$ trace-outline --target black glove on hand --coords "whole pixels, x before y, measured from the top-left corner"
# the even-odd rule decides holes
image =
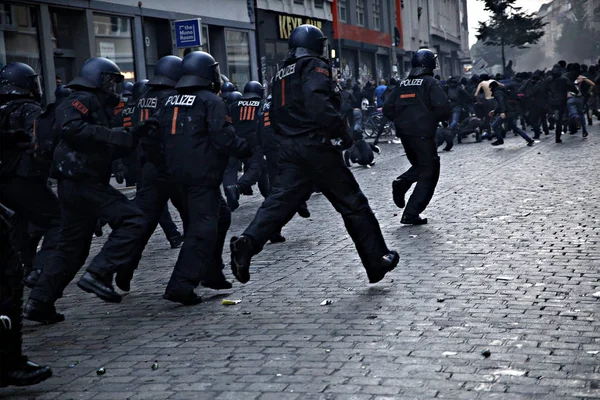
[[[154,118],[149,118],[139,125],[134,128],[132,132],[134,136],[139,137],[152,136],[152,133],[160,128],[160,124],[158,120]]]

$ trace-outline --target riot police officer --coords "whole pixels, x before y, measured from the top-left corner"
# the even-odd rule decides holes
[[[196,50],[185,57],[182,64],[182,76],[175,86],[177,93],[167,98],[159,113],[160,131],[170,180],[176,184],[178,202],[183,205],[182,214],[188,221],[185,228],[185,240],[164,295],[165,299],[187,305],[199,304],[202,299],[193,292],[202,281],[218,284],[218,288],[232,287],[223,274],[222,249],[231,216],[220,190],[224,171],[230,156],[244,157],[248,156],[248,147],[244,140],[235,135],[225,104],[219,96],[221,80],[218,64],[210,54]]]
[[[85,262],[89,252],[96,221],[100,218],[109,223],[113,230],[100,252],[92,261],[78,283],[80,288],[110,302],[121,302],[121,296],[112,287],[113,274],[131,262],[132,252],[143,231],[143,214],[135,205],[109,183],[112,161],[126,155],[134,149],[136,137],[155,126],[151,123],[140,126],[133,133],[120,128],[110,129],[111,112],[120,100],[116,87],[124,80],[116,64],[105,58],[98,57],[87,60],[81,68],[79,76],[69,83],[68,87],[76,91],[58,107],[56,125],[60,127],[59,137],[60,141],[55,151],[52,174],[58,181],[58,193],[62,211],[61,227],[56,254],[51,264],[45,268],[24,309],[24,316],[28,319],[45,323],[52,323],[64,320],[64,316],[55,312],[54,303],[61,296],[64,289]]]
[[[0,388],[11,385],[20,386],[26,386],[36,384],[45,380],[52,376],[52,370],[47,366],[40,366],[28,360],[22,353],[22,317],[21,313],[23,290],[21,282],[23,275],[23,267],[16,252],[13,247],[9,238],[15,213],[0,203],[0,252],[2,256],[0,262]],[[3,147],[8,145],[7,141],[3,141]]]
[[[260,252],[268,239],[282,227],[296,211],[303,201],[307,200],[316,185],[342,216],[347,229],[354,242],[371,283],[378,282],[397,265],[399,258],[397,253],[387,248],[377,220],[352,173],[345,166],[340,149],[332,144],[331,139],[342,138],[348,148],[346,126],[339,109],[340,100],[335,88],[327,55],[327,39],[317,27],[310,25],[301,25],[293,30],[288,41],[290,55],[274,78],[272,106],[270,112],[271,123],[277,134],[281,135],[279,153],[279,172],[272,191],[259,209],[253,221],[242,235],[231,239],[231,269],[238,281],[245,283],[251,278],[249,269],[252,256]]]
[[[427,206],[433,196],[440,172],[440,163],[435,139],[438,122],[447,120],[450,113],[447,96],[438,80],[433,77],[437,62],[437,56],[431,51],[427,49],[421,49],[412,56],[412,69],[407,79],[401,81],[385,102],[383,112],[388,118],[394,121],[397,135],[401,140],[408,159],[412,167],[393,182],[393,198],[396,205],[400,208],[405,208],[405,195],[414,182],[418,183],[408,202],[400,223],[418,225],[427,223],[427,219],[419,217]]]
[[[232,103],[229,108],[229,113],[232,118],[232,122],[236,135],[246,140],[248,144],[252,149],[252,156],[246,159],[231,158],[229,162],[223,178],[223,184],[228,205],[232,211],[236,210],[239,206],[239,199],[241,194],[250,194],[252,186],[257,183],[266,169],[265,160],[257,135],[258,123],[261,109],[262,109],[264,90],[263,86],[257,81],[249,81],[244,88],[244,93],[241,99]],[[243,167],[243,175],[238,179],[237,174],[240,163]]]
[[[119,288],[125,291],[130,291],[130,282],[142,256],[144,249],[157,226],[160,223],[173,247],[179,247],[181,243],[176,237],[179,233],[171,220],[168,208],[168,202],[171,198],[176,206],[182,207],[177,202],[178,197],[172,197],[176,190],[169,178],[166,162],[161,146],[161,142],[158,137],[149,136],[140,139],[139,153],[142,182],[136,194],[135,202],[145,215],[143,239],[134,250],[133,259],[131,264],[117,273],[115,282]],[[154,75],[146,84],[148,89],[136,100],[135,109],[132,118],[132,124],[136,126],[151,118],[160,111],[167,98],[178,93],[174,88],[182,73],[182,59],[173,55],[168,55],[160,59],[155,66]],[[185,230],[187,223],[187,216],[180,210]]]
[[[38,227],[44,238],[41,249],[34,257],[30,271],[26,271],[25,283],[29,286],[34,286],[38,279],[42,269],[51,263],[56,247],[56,242],[60,228],[60,208],[58,200],[47,184],[49,163],[45,161],[48,153],[41,151],[47,148],[46,142],[36,142],[34,129],[36,125],[36,121],[43,111],[39,103],[41,99],[41,89],[38,76],[30,66],[18,62],[5,65],[0,71],[0,132],[2,141],[18,139],[18,146],[1,146],[0,191],[1,201],[8,207],[14,210],[22,221],[15,233],[15,244],[22,254],[26,254],[29,241],[28,229],[29,222]]]
[[[236,90],[234,84],[228,81],[223,83],[220,94],[221,98],[226,102],[228,101],[228,96],[233,92]]]

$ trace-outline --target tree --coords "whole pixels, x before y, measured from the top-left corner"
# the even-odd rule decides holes
[[[556,52],[562,59],[580,62],[586,59],[594,59],[597,54],[600,54],[600,42],[596,38],[599,33],[595,31],[593,25],[594,21],[588,17],[585,8],[585,4],[579,1],[570,0],[571,8],[564,16],[561,35],[556,42],[555,47]]]
[[[491,12],[490,19],[484,23],[480,22],[478,30],[477,38],[482,41],[488,46],[499,46],[501,50],[503,70],[506,66],[505,47],[516,48],[521,49],[528,48],[529,45],[536,44],[544,34],[543,28],[546,24],[541,18],[535,17],[535,13],[525,13],[522,8],[514,6],[515,0],[479,0],[485,3],[485,10]]]

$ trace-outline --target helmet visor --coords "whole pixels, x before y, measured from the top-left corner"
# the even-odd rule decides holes
[[[41,78],[37,75],[30,77],[30,90],[36,100],[36,101],[40,101],[42,98],[43,93],[40,79]]]
[[[101,78],[101,90],[107,93],[122,93],[123,89],[124,76],[120,74],[112,73],[102,73]]]
[[[322,44],[321,57],[325,59],[329,59],[329,47],[328,38],[324,37],[322,40]]]
[[[220,71],[219,63],[215,63],[213,66],[213,93],[219,93],[221,89],[221,86],[223,82],[222,75]]]

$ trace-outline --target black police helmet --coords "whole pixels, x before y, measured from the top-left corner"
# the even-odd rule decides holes
[[[431,50],[427,49],[421,49],[413,54],[412,58],[411,63],[413,70],[411,73],[412,75],[416,75],[431,74],[432,75],[437,66],[437,57]]]
[[[164,86],[173,87],[176,85],[182,74],[182,58],[173,55],[169,55],[159,59],[154,69],[154,75],[148,82],[148,86]]]
[[[224,81],[224,82],[221,87],[221,93],[230,93],[234,91],[235,91],[235,86],[229,81]]]
[[[221,76],[218,62],[208,53],[201,51],[195,51],[190,53],[183,59],[182,68],[182,76],[177,83],[175,88],[179,89],[196,87],[201,88],[208,88],[214,93],[220,92]]]
[[[288,40],[288,46],[290,51],[300,48],[307,50],[310,55],[327,58],[327,38],[320,29],[313,25],[308,24],[304,24],[297,27],[292,31]]]
[[[61,102],[72,94],[72,90],[68,88],[64,85],[58,85],[55,90],[54,94],[56,99],[56,103],[60,103]]]
[[[264,89],[263,85],[256,81],[250,81],[245,85],[244,90],[244,95],[243,93],[244,98],[249,98],[253,97],[254,98],[259,97],[257,98],[262,98],[264,94]]]
[[[124,78],[118,66],[112,61],[106,58],[100,57],[95,57],[87,60],[80,69],[79,77],[76,78],[66,86],[70,88],[78,88],[97,89],[109,93],[117,93],[116,84],[122,83]]]
[[[40,100],[42,92],[38,77],[34,70],[29,65],[19,62],[6,64],[0,71],[0,95],[9,96],[27,96],[32,95],[38,100]]]
[[[132,96],[134,100],[136,100],[140,98],[146,91],[149,80],[145,79],[138,81],[133,85],[132,92]]]
[[[129,82],[124,82],[121,94],[124,96],[130,96],[132,95],[133,83]]]
[[[242,93],[241,93],[237,91],[234,91],[230,93],[227,98],[227,103],[228,105],[240,100],[241,100],[243,96]]]

